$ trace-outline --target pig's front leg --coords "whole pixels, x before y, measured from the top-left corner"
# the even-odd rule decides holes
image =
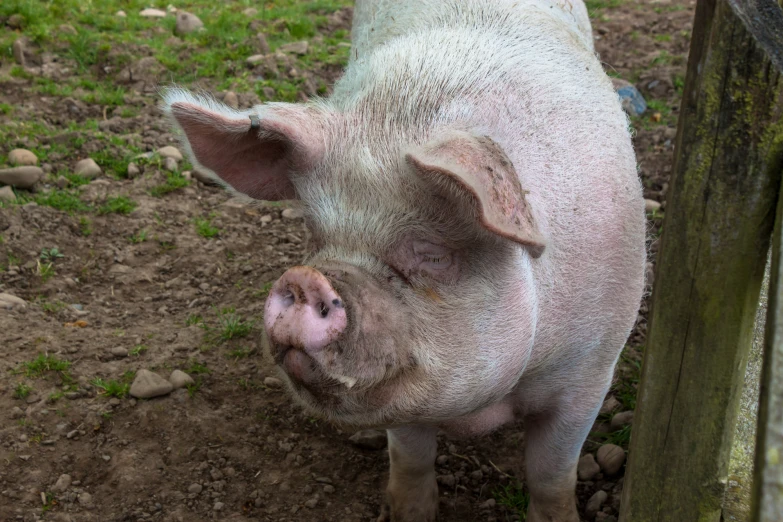
[[[594,421],[603,394],[600,390],[594,393],[586,392],[562,398],[557,407],[548,412],[530,416],[525,418],[526,447],[525,452],[526,472],[525,476],[530,494],[530,503],[526,522],[581,522],[576,507],[575,491],[577,478],[576,470],[581,448]]]
[[[436,520],[438,508],[438,488],[435,475],[435,462],[437,449],[436,428],[425,426],[407,426],[399,428],[387,430],[390,461],[390,472],[385,501],[378,522],[432,522]]]

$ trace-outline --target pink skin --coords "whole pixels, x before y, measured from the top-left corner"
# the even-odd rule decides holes
[[[636,317],[643,288],[645,226],[642,195],[625,115],[592,50],[585,5],[575,0],[557,15],[554,1],[532,2],[359,0],[354,14],[375,26],[357,34],[354,60],[330,99],[306,104],[271,103],[240,112],[180,92],[167,98],[168,111],[183,132],[192,162],[208,169],[238,193],[260,200],[300,198],[314,248],[307,259],[284,274],[270,292],[265,319],[269,349],[295,397],[314,414],[346,426],[387,426],[391,468],[382,520],[397,522],[433,521],[437,515],[438,493],[434,465],[437,428],[458,436],[477,436],[515,418],[525,419],[525,480],[531,495],[528,522],[578,522],[574,491],[579,453],[610,383],[614,365]],[[571,30],[563,26],[576,16],[584,23]],[[518,32],[531,37],[509,38]]]
[[[283,364],[288,373],[297,380],[307,382],[313,378],[313,374],[309,370],[309,360],[328,345],[337,340],[345,329],[348,322],[342,299],[323,275],[312,267],[298,266],[290,269],[276,282],[270,291],[266,304],[265,315],[265,327],[270,339],[278,345],[291,347],[284,355]]]

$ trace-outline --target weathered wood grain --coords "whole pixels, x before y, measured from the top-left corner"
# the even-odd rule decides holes
[[[740,0],[698,0],[685,89],[681,110],[671,191],[667,205],[653,297],[650,324],[620,514],[620,522],[719,522],[726,483],[729,457],[738,404],[780,186],[783,163],[783,81],[768,51],[775,48],[774,37],[762,46],[735,9]],[[770,2],[779,10],[772,0],[756,0],[765,5]]]

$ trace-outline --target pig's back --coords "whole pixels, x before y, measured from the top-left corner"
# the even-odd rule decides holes
[[[573,15],[550,2],[495,2],[420,1],[409,4],[394,2],[398,7],[389,15],[382,0],[376,8],[357,4],[358,23],[375,22],[356,29],[357,47],[345,76],[335,87],[332,103],[340,110],[354,115],[352,130],[358,140],[381,135],[385,144],[377,150],[401,150],[388,143],[396,140],[400,146],[429,139],[441,128],[458,126],[489,136],[504,148],[516,168],[536,220],[548,244],[544,255],[532,264],[538,286],[539,320],[533,366],[561,357],[547,347],[571,344],[587,353],[607,345],[621,346],[635,319],[643,288],[645,224],[642,194],[626,119],[611,83],[594,54],[584,5],[574,2]]]

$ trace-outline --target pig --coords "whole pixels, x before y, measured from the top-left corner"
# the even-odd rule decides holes
[[[438,491],[434,465],[438,430],[457,437],[477,437],[517,418],[525,424],[525,476],[530,496],[529,522],[577,522],[576,469],[582,446],[611,383],[615,364],[634,324],[644,289],[645,249],[644,203],[626,115],[595,53],[586,8],[580,0],[358,0],[355,9],[350,62],[328,98],[298,103],[265,103],[246,110],[233,110],[208,96],[170,87],[161,104],[179,131],[191,162],[246,200],[299,200],[311,240],[303,263],[287,270],[272,286],[265,305],[264,342],[292,394],[312,413],[342,426],[387,428],[391,471],[378,521],[419,522],[437,519]]]

